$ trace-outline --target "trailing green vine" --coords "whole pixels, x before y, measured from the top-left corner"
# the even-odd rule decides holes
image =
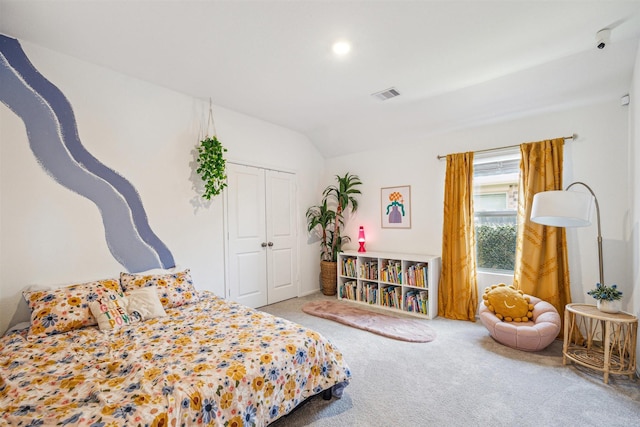
[[[223,154],[227,151],[218,140],[215,135],[212,137],[206,137],[197,148],[199,155],[197,159],[199,166],[196,171],[201,177],[205,184],[205,191],[202,197],[209,200],[214,196],[219,195],[227,185],[226,180],[226,161]]]

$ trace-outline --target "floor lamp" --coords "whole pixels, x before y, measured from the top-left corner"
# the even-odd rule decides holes
[[[530,219],[534,222],[545,225],[560,227],[582,227],[592,225],[591,217],[594,203],[597,216],[598,237],[597,235],[599,262],[600,284],[604,286],[602,240],[599,205],[594,192],[588,185],[582,182],[574,182],[564,190],[540,192],[534,195]],[[588,190],[590,194],[583,192],[567,191],[575,185],[582,185]]]

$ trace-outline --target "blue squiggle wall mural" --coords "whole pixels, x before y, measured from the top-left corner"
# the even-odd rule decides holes
[[[23,120],[26,128],[30,147],[40,165],[60,184],[95,203],[101,213],[108,247],[115,259],[131,273],[154,268],[169,268],[175,265],[172,254],[163,242],[152,231],[139,195],[133,186],[123,177],[101,163],[84,148],[79,138],[74,114],[71,105],[61,91],[39,73],[29,60],[17,40],[0,34],[0,100]]]

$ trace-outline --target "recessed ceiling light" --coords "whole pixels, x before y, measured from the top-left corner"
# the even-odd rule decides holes
[[[332,47],[333,52],[337,55],[339,56],[343,56],[349,53],[351,49],[351,46],[349,42],[345,41],[339,41],[335,43],[334,43]]]

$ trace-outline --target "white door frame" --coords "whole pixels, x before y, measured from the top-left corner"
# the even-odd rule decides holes
[[[228,191],[223,191],[223,218],[224,262],[224,298],[228,299],[231,295],[229,264],[230,257],[229,246],[229,230],[228,209],[229,205],[228,196]],[[298,176],[296,171],[262,164],[233,160],[227,160],[227,164],[231,164],[252,167],[281,172],[289,173],[294,176],[294,192],[296,200],[295,222],[295,226],[298,233],[300,232],[300,208],[298,203],[299,199],[298,188]],[[295,282],[296,284],[296,297],[300,297],[300,238],[298,234],[296,241],[297,260]]]

